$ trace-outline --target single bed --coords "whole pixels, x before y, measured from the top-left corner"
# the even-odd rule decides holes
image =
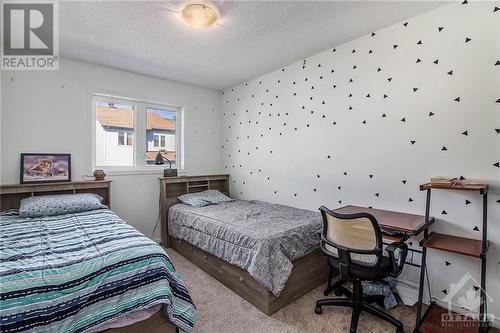
[[[103,208],[74,213],[43,217],[20,217],[15,210],[0,215],[0,285],[0,316],[2,332],[97,332],[105,330],[112,332],[131,332],[139,330],[173,332],[178,328],[185,332],[191,332],[196,319],[195,307],[185,286],[164,249],[127,224],[109,209]],[[2,209],[16,208],[15,198],[48,193],[75,193],[81,189],[76,185],[53,185],[22,186],[14,190],[6,186],[1,187]],[[97,192],[105,197],[105,202],[109,205],[109,181],[108,188],[103,191],[93,191],[89,183],[83,184],[85,192]]]
[[[162,197],[164,222],[161,226],[167,230],[165,242],[265,313],[270,315],[324,282],[328,276],[328,266],[319,249],[318,231],[323,227],[320,213],[258,201],[244,201],[240,200],[201,207],[193,207],[178,203],[176,197],[182,194],[195,192],[208,189],[216,189],[228,195],[227,175],[219,176],[185,177],[174,179],[162,178]]]

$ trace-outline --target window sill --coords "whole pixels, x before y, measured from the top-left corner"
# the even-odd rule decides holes
[[[158,169],[160,168],[153,168],[152,169],[148,169],[126,170],[112,170],[114,171],[108,170],[104,170],[107,176],[120,176],[141,175],[155,175],[162,176],[164,168]],[[183,170],[178,170],[178,175],[183,177],[187,173]]]

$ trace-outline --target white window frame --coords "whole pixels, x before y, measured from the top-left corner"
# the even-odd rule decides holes
[[[175,166],[180,174],[184,174],[184,156],[183,152],[184,146],[184,129],[183,124],[185,108],[182,103],[170,101],[156,101],[147,98],[127,97],[122,97],[127,94],[116,94],[104,93],[96,91],[89,91],[92,112],[91,123],[91,168],[90,173],[97,169],[103,169],[107,174],[116,175],[162,173],[167,165],[148,165],[145,158],[147,149],[146,138],[146,108],[164,109],[176,112],[176,127],[175,131],[176,151],[176,160]],[[100,166],[96,165],[96,101],[117,103],[118,104],[126,102],[134,105],[134,134],[133,142],[134,166]]]

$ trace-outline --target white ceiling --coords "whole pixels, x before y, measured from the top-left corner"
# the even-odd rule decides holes
[[[433,9],[446,3],[441,1],[283,1],[276,2],[238,1],[216,2],[221,14],[220,25],[202,32],[189,27],[180,20],[177,13],[182,3],[163,1],[82,1],[82,2],[60,2],[60,52],[61,56],[185,83],[219,90],[228,88],[345,42]]]

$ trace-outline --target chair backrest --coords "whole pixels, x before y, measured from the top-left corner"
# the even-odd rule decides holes
[[[378,223],[375,217],[368,213],[346,214],[338,214],[322,206],[320,209],[323,219],[323,230],[321,244],[322,250],[328,255],[338,257],[341,265],[348,266],[354,264],[369,267],[375,267],[380,264],[383,256],[382,252],[383,248],[382,239],[382,234]]]

